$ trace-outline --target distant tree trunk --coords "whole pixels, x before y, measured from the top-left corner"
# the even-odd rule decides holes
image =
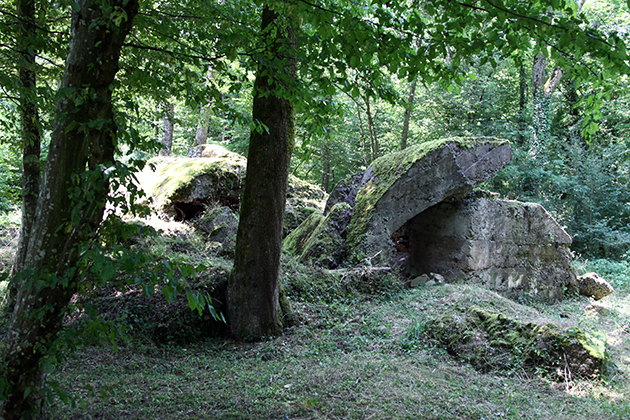
[[[570,138],[576,142],[583,143],[584,139],[581,132],[580,118],[580,114],[579,110],[576,106],[580,99],[573,80],[566,80],[563,84],[564,90],[564,94],[567,104],[570,108],[569,109],[568,127]]]
[[[522,145],[525,143],[525,137],[526,125],[525,114],[527,102],[527,82],[524,64],[521,61],[519,68],[519,106],[518,129],[519,129],[518,138],[519,144]]]
[[[170,156],[172,152],[173,137],[174,131],[174,104],[170,103],[166,103],[164,106],[163,129],[161,142],[163,146],[162,150],[160,151],[160,155]]]
[[[201,115],[200,122],[197,128],[196,132],[195,141],[195,145],[198,146],[203,145],[207,143],[209,124],[210,119],[212,110],[211,112],[210,102],[211,100],[208,96],[208,103],[202,107],[201,111]],[[208,66],[206,77],[206,84],[210,84],[213,79],[214,79],[214,75],[212,67]]]
[[[377,137],[375,129],[374,118],[371,111],[370,102],[369,96],[366,95],[365,99],[367,119],[368,119],[368,132],[370,139],[371,162],[379,157],[379,146]]]
[[[322,149],[322,188],[325,192],[329,192],[331,173],[331,168],[330,161],[331,163],[330,149],[331,137],[329,125],[330,123],[330,119],[328,119],[328,127],[326,131],[326,139],[324,142]]]
[[[361,109],[359,103],[355,101],[357,108],[357,114],[359,123],[360,133],[362,145],[364,161],[366,168],[372,161],[370,150],[366,138],[365,131],[363,125],[361,114]]]
[[[278,270],[281,250],[282,228],[291,155],[293,150],[295,122],[294,105],[278,93],[286,91],[287,87],[294,83],[296,62],[295,37],[296,24],[291,17],[280,15],[264,5],[262,15],[262,35],[265,39],[266,51],[265,59],[260,61],[254,88],[253,119],[265,125],[267,130],[252,130],[250,138],[246,178],[241,204],[240,218],[237,235],[234,267],[230,278],[228,290],[228,320],[233,336],[240,339],[256,339],[281,333],[283,325],[279,300]]]
[[[533,115],[533,141],[529,151],[535,156],[540,151],[545,149],[546,143],[549,139],[551,127],[550,118],[550,106],[551,96],[561,79],[563,74],[562,69],[556,68],[549,79],[547,79],[546,72],[546,58],[543,53],[539,53],[534,60],[532,71]]]
[[[416,80],[414,79],[410,85],[410,89],[409,93],[407,106],[405,110],[403,123],[403,127],[401,137],[401,141],[400,145],[402,151],[407,148],[407,144],[411,111],[412,113],[415,95],[416,87]]]
[[[198,146],[203,145],[207,143],[208,133],[208,127],[211,114],[211,110],[210,110],[209,106],[203,106],[201,112],[201,118],[199,126],[197,127],[195,139],[195,145]]]
[[[40,158],[41,152],[41,139],[36,86],[36,70],[34,41],[36,36],[35,11],[35,0],[17,0],[17,12],[19,29],[18,34],[18,47],[19,57],[18,64],[21,87],[20,92],[20,115],[22,146],[22,215],[19,240],[16,254],[12,270],[12,276],[22,272],[27,251],[27,240],[31,235],[31,229],[35,214],[39,189],[41,166]],[[13,310],[17,293],[16,285],[13,281],[9,289],[5,308],[9,312]]]
[[[76,265],[80,252],[78,247],[94,238],[102,218],[109,186],[106,169],[113,161],[116,126],[114,121],[110,87],[118,70],[118,62],[123,42],[132,25],[132,20],[138,9],[138,0],[112,0],[104,8],[102,0],[79,0],[72,16],[71,31],[64,73],[61,81],[49,151],[33,223],[28,240],[28,247],[24,260],[24,268],[29,275],[19,287],[16,306],[4,342],[0,367],[0,381],[6,399],[0,401],[0,417],[9,420],[38,418],[42,409],[41,400],[42,364],[61,330],[63,316],[69,302],[76,290],[80,274]],[[126,18],[119,22],[110,15],[114,11],[125,14]]]

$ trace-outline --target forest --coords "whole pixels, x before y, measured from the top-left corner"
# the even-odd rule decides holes
[[[235,0],[162,2],[150,0],[3,0],[0,4],[0,167],[0,419],[257,419],[418,418],[422,419],[579,418],[624,419],[630,417],[630,143],[630,3],[617,0]],[[477,196],[542,205],[571,238],[572,273],[597,272],[615,291],[604,299],[582,296],[565,287],[560,300],[542,301],[528,291],[515,296],[468,281],[452,282],[437,275],[419,284],[376,255],[354,255],[335,265],[308,262],[289,253],[289,233],[303,227],[339,186],[385,161],[448,139],[499,139],[510,144],[512,160],[474,189]],[[218,176],[216,191],[192,215],[170,211],[152,187],[177,182],[176,166],[193,160],[194,151],[215,150],[230,168]],[[601,354],[597,367],[584,374],[567,349],[590,336],[586,352]],[[330,240],[334,253],[346,247]],[[220,228],[229,233],[216,240]]]

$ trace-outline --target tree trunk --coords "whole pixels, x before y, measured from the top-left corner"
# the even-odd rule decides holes
[[[526,123],[525,114],[527,102],[527,82],[524,64],[521,61],[519,68],[519,105],[518,128],[519,129],[518,138],[519,144],[522,145],[525,143],[525,137]]]
[[[533,133],[532,142],[530,146],[530,153],[535,156],[543,148],[549,134],[549,108],[548,99],[545,94],[544,89],[544,84],[546,80],[546,58],[543,53],[539,53],[534,59],[532,70],[532,80],[533,112],[532,119]]]
[[[207,143],[209,124],[210,119],[212,110],[210,106],[211,98],[207,97],[208,103],[202,107],[201,112],[201,119],[196,131],[195,142],[195,146],[203,145]],[[210,84],[214,77],[214,73],[212,67],[208,65],[208,70],[206,76],[206,84]]]
[[[203,145],[207,143],[208,133],[208,126],[211,114],[211,110],[210,110],[209,106],[203,106],[201,112],[201,116],[200,125],[197,127],[195,139],[195,145],[198,146]]]
[[[405,110],[404,117],[402,133],[401,138],[401,145],[400,143],[401,150],[407,149],[407,144],[411,112],[412,112],[415,95],[416,85],[416,80],[414,79],[410,85],[410,89],[409,93],[407,106]]]
[[[18,0],[17,7],[18,25],[19,77],[21,85],[20,95],[20,113],[22,148],[22,213],[19,242],[12,270],[12,277],[23,271],[27,248],[27,243],[25,239],[31,236],[31,229],[35,214],[39,189],[41,165],[40,159],[41,149],[41,139],[36,86],[36,70],[34,41],[36,36],[35,11],[35,0]],[[15,304],[17,289],[15,283],[11,283],[8,293],[6,305],[6,310],[11,312]]]
[[[61,81],[49,151],[30,236],[24,262],[24,268],[29,275],[20,286],[15,308],[4,344],[0,381],[5,399],[0,404],[0,416],[6,420],[39,418],[41,409],[40,389],[43,379],[43,363],[51,350],[62,326],[63,315],[71,298],[77,289],[77,282],[80,277],[76,263],[80,255],[79,246],[85,246],[95,235],[102,218],[109,186],[106,169],[112,165],[116,132],[113,116],[110,87],[117,71],[121,47],[138,9],[138,0],[112,0],[104,7],[103,0],[79,0],[77,10],[72,15],[71,32],[64,73]],[[119,21],[112,13],[125,13],[125,18]]]
[[[362,145],[364,162],[366,167],[372,162],[371,156],[370,155],[370,151],[368,146],[361,116],[361,109],[359,103],[355,102],[357,109],[357,113],[359,124],[361,140]]]
[[[234,267],[230,278],[228,292],[228,310],[230,329],[234,337],[241,339],[256,339],[280,333],[283,325],[279,303],[278,273],[282,238],[282,227],[291,154],[294,146],[294,128],[295,120],[294,107],[291,101],[281,96],[283,92],[291,90],[294,82],[296,61],[295,50],[295,24],[290,17],[277,14],[265,4],[262,14],[262,35],[265,39],[266,51],[260,62],[254,88],[253,116],[254,120],[265,125],[266,129],[251,131],[245,184],[241,204],[240,218],[237,235]]]
[[[174,128],[174,105],[171,103],[165,103],[164,106],[163,129],[162,138],[162,142],[163,148],[160,152],[160,155],[166,156],[170,156],[172,151],[173,138]]]
[[[323,145],[322,150],[322,188],[325,192],[329,192],[330,183],[331,175],[331,157],[330,148],[331,144],[330,121],[329,117],[327,121],[326,132],[326,138]]]
[[[379,157],[379,146],[377,136],[376,136],[374,120],[371,110],[369,96],[365,97],[367,120],[368,118],[368,132],[370,139],[371,162]]]

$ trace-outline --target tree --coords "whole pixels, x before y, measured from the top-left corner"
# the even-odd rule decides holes
[[[163,148],[160,152],[161,155],[170,156],[172,151],[173,142],[174,128],[175,108],[173,103],[164,103],[163,106],[163,123],[162,140],[161,140]]]
[[[294,89],[296,65],[295,38],[298,24],[290,9],[272,8],[266,3],[262,11],[261,39],[265,49],[259,58],[259,66],[254,87],[253,119],[259,126],[251,132],[245,183],[241,204],[240,217],[237,235],[234,267],[230,278],[228,292],[228,319],[232,335],[242,339],[256,339],[281,333],[283,325],[279,303],[279,286],[277,280],[281,249],[283,221],[290,161],[294,143],[295,110],[289,92]]]
[[[118,63],[123,43],[132,26],[132,22],[139,9],[137,0],[82,0],[74,4],[71,31],[64,74],[59,88],[55,122],[33,224],[25,253],[24,270],[17,278],[21,280],[16,304],[7,335],[1,367],[0,389],[5,398],[0,404],[0,416],[7,420],[39,417],[44,357],[55,344],[67,305],[79,286],[80,275],[76,265],[80,258],[83,246],[95,236],[102,219],[109,188],[109,169],[113,163],[116,138],[111,86],[118,69]]]
[[[416,87],[416,80],[413,80],[410,84],[408,99],[407,104],[404,115],[403,128],[401,135],[400,147],[402,151],[407,148],[407,143],[409,131],[409,124],[414,102]]]
[[[31,230],[34,219],[39,189],[41,166],[40,160],[41,148],[41,134],[37,101],[36,66],[35,58],[37,49],[35,40],[37,35],[35,16],[35,0],[17,0],[18,38],[17,46],[18,54],[18,63],[20,87],[19,95],[20,119],[22,146],[22,214],[20,240],[12,270],[14,275],[23,271],[27,248],[25,240],[31,236]],[[15,303],[15,298],[17,291],[15,287],[10,287],[6,304],[6,309],[10,311]]]
[[[348,81],[348,71],[357,69],[370,76],[370,85],[378,87],[384,84],[384,69],[410,80],[418,77],[427,82],[441,82],[444,86],[463,82],[467,77],[461,70],[465,61],[484,52],[482,64],[495,62],[492,53],[496,52],[506,57],[519,56],[530,49],[532,37],[542,38],[550,48],[550,54],[560,66],[568,67],[588,54],[603,59],[608,72],[629,73],[625,44],[617,38],[609,39],[592,28],[582,29],[583,19],[577,16],[577,5],[571,0],[557,2],[556,7],[566,15],[552,19],[547,13],[548,3],[543,1],[528,2],[512,1],[497,3],[490,1],[466,3],[437,0],[427,2],[411,1],[402,2],[374,1],[367,7],[344,1],[325,3],[269,1],[264,5],[262,41],[268,54],[259,65],[255,89],[254,118],[265,125],[251,135],[246,185],[243,194],[234,268],[229,285],[229,315],[232,332],[239,338],[258,338],[279,332],[281,325],[278,307],[278,264],[281,245],[279,235],[287,173],[285,169],[291,153],[293,122],[291,99],[301,97],[300,107],[312,106],[316,95],[308,95],[295,84],[277,84],[279,75],[289,76],[293,71],[293,48],[286,47],[294,33],[270,23],[284,21],[289,28],[296,12],[303,22],[296,53],[298,62],[310,65],[297,67],[297,77],[308,78],[309,84],[322,95],[333,95],[338,88],[359,98],[360,86]],[[582,68],[571,75],[584,79],[590,78],[592,68]],[[422,39],[418,48],[413,48],[418,36]],[[369,94],[365,100],[369,107]],[[377,153],[376,145],[371,148]]]

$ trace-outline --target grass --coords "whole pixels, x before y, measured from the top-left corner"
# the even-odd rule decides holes
[[[222,339],[214,339],[185,346],[138,344],[121,348],[119,353],[96,347],[81,350],[54,377],[77,398],[76,408],[57,403],[52,412],[55,419],[325,419],[562,419],[624,419],[630,417],[630,383],[630,346],[622,339],[615,342],[615,334],[623,336],[605,316],[592,317],[584,308],[592,302],[583,298],[535,309],[524,307],[523,316],[569,322],[563,317],[568,315],[580,323],[603,329],[609,337],[611,366],[603,380],[555,383],[533,373],[522,371],[479,373],[470,366],[455,360],[424,335],[422,329],[428,319],[452,306],[482,299],[511,307],[515,312],[520,307],[482,289],[461,285],[444,285],[404,291],[390,298],[340,298],[328,303],[302,300],[293,302],[294,308],[308,323],[287,330],[285,334],[259,343],[239,343]],[[86,384],[94,388],[94,395],[87,394]]]
[[[504,419],[630,419],[630,277],[627,265],[613,266],[609,274],[618,292],[598,302],[580,296],[554,304],[513,301],[473,285],[442,285],[403,290],[390,278],[327,272],[285,260],[281,275],[296,313],[303,323],[260,343],[240,343],[225,339],[207,339],[183,345],[159,344],[141,338],[120,345],[117,353],[108,347],[84,346],[49,377],[72,397],[73,405],[56,400],[50,408],[51,418],[62,420],[113,419]],[[449,308],[474,304],[489,306],[527,322],[553,322],[563,327],[572,325],[603,332],[608,340],[609,366],[600,380],[570,380],[558,383],[539,373],[520,369],[482,373],[452,357],[433,340],[427,338],[426,325]],[[193,233],[180,225],[161,227],[171,238],[151,238],[154,251],[228,270],[230,264],[207,253]],[[185,239],[184,244],[173,240],[173,235]]]

